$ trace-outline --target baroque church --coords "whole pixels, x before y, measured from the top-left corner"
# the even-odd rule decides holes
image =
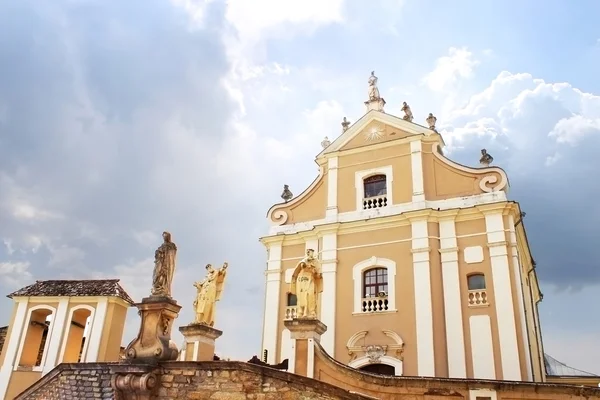
[[[541,294],[519,204],[508,197],[509,179],[483,149],[479,167],[462,165],[444,157],[444,139],[436,127],[436,118],[431,112],[422,125],[415,121],[408,103],[398,107],[404,115],[387,114],[374,72],[370,74],[365,114],[352,124],[344,117],[341,134],[332,142],[326,137],[316,158],[320,175],[296,198],[285,185],[282,202],[268,209],[269,231],[260,240],[267,250],[266,285],[262,345],[249,362],[217,360],[219,323],[198,314],[194,323],[178,326],[186,341],[180,350],[170,339],[181,307],[170,293],[177,248],[165,231],[163,246],[168,253],[167,276],[145,299],[131,299],[116,279],[79,281],[38,281],[7,296],[15,302],[11,319],[0,331],[0,399],[38,400],[45,399],[353,399],[436,399],[496,400],[521,399],[600,399],[600,376],[571,368],[545,354],[538,311]],[[140,327],[138,335],[127,347],[122,344],[127,308],[134,306],[139,310]],[[225,283],[226,264],[218,271],[207,265],[207,282],[214,278],[211,311]]]

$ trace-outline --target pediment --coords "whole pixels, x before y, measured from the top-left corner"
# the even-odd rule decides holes
[[[371,145],[401,139],[414,135],[432,135],[433,131],[420,125],[407,121],[395,116],[374,110],[366,114],[335,140],[325,149],[319,155],[319,156],[334,152],[347,150]]]

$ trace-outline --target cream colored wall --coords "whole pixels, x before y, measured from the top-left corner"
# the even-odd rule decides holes
[[[11,316],[9,320],[7,333],[5,339],[4,345],[1,351],[0,356],[0,365],[4,365],[4,360],[6,356],[6,352],[8,348],[8,344],[10,343],[10,339],[12,332],[12,331],[11,327],[14,326],[14,321],[17,310],[17,304],[15,303],[13,307],[13,312],[12,310]]]
[[[41,378],[41,372],[31,371],[14,371],[11,376],[4,400],[12,400],[30,386],[34,383]]]

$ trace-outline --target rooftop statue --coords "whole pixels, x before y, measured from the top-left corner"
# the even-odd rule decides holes
[[[293,193],[289,190],[289,186],[286,184],[285,183],[284,188],[281,197],[285,202],[287,202],[293,198]]]
[[[201,324],[210,326],[214,326],[215,306],[216,302],[220,300],[226,275],[226,271],[229,263],[225,262],[221,268],[216,271],[211,264],[206,264],[207,276],[201,281],[193,283],[197,290],[197,295],[193,304],[195,312],[195,317],[194,324]]]
[[[327,136],[326,135],[324,139],[321,143],[322,148],[325,149],[331,144],[331,143]]]
[[[493,162],[493,158],[489,153],[488,154],[486,149],[482,149],[481,152],[482,155],[480,159],[480,164],[487,167],[488,166]]]
[[[176,262],[177,246],[172,241],[170,233],[165,231],[162,235],[164,240],[162,245],[155,251],[155,265],[153,273],[153,282],[151,292],[152,296],[158,296],[171,297],[171,291]]]
[[[409,105],[405,102],[403,102],[403,106],[401,109],[405,114],[403,117],[404,120],[411,122],[413,121],[413,115]]]
[[[428,116],[426,119],[429,129],[436,131],[436,124],[437,118],[431,113],[430,112]]]
[[[341,124],[343,129],[342,128],[342,132],[343,132],[347,131],[350,125],[350,120],[349,122],[345,116]]]
[[[313,249],[308,249],[305,256],[297,265],[292,276],[292,280],[290,286],[290,293],[297,296],[297,318],[306,318],[317,319],[317,304],[318,294],[322,292],[322,275],[318,260],[315,258]]]
[[[380,94],[377,85],[378,78],[374,75],[374,71],[372,71],[368,81],[369,87],[369,100],[376,100],[380,99]]]

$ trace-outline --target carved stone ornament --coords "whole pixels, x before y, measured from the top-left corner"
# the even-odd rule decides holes
[[[368,129],[365,133],[365,140],[368,141],[374,141],[383,138],[385,135],[385,130],[383,126],[379,125],[373,125],[372,127]]]
[[[326,135],[324,139],[321,143],[322,148],[325,149],[330,146],[331,142]]]
[[[428,116],[426,119],[429,129],[436,131],[436,124],[437,118],[431,113],[430,112]]]
[[[488,166],[493,162],[493,158],[489,153],[488,154],[486,149],[482,149],[481,152],[482,155],[480,159],[480,164],[487,167]]]
[[[347,131],[351,123],[347,119],[346,117],[343,117],[343,120],[341,124],[342,126],[342,132],[343,132]]]
[[[293,193],[289,190],[289,186],[286,184],[285,183],[281,197],[285,202],[287,202],[293,198]]]
[[[414,117],[409,105],[405,102],[403,102],[403,106],[401,109],[405,114],[403,117],[403,119],[409,122],[412,122]]]
[[[126,400],[148,400],[152,398],[155,390],[158,385],[158,377],[153,373],[140,374],[131,373],[127,374],[121,374],[113,375],[111,382],[111,385],[114,391],[119,394],[118,398]]]
[[[386,351],[385,346],[377,345],[368,345],[365,350],[366,355],[368,358],[370,362],[374,363],[379,361],[382,356],[384,356]]]
[[[176,360],[178,353],[177,347],[171,339],[171,328],[174,320],[176,319],[181,308],[174,300],[168,297],[161,297],[152,296],[143,299],[141,303],[136,304],[141,318],[140,328],[137,336],[127,347],[125,351],[126,358],[130,360],[150,360],[163,361]]]

